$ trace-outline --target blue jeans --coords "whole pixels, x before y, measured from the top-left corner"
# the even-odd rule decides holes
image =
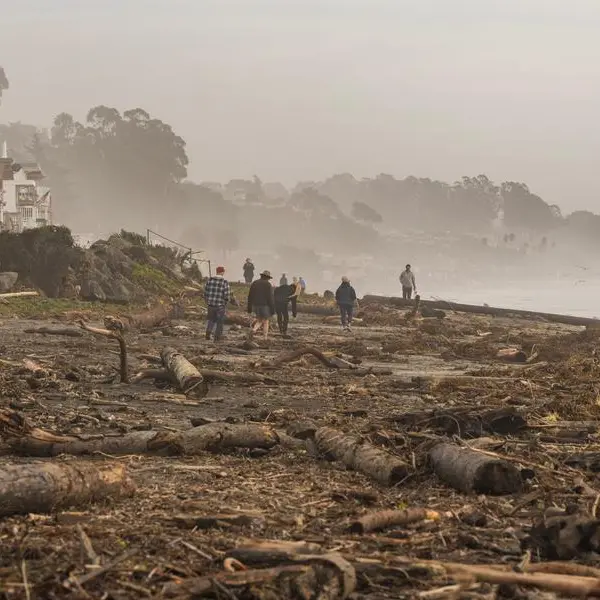
[[[341,317],[341,324],[345,327],[350,325],[352,321],[353,315],[353,304],[339,304],[339,308]]]
[[[215,341],[222,337],[224,321],[226,312],[225,306],[208,306],[207,324],[206,331],[207,334],[212,334],[213,330],[215,330]]]

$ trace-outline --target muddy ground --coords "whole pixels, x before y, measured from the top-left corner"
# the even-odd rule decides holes
[[[95,455],[84,460],[124,464],[138,487],[133,498],[42,514],[6,517],[0,520],[0,598],[160,598],[169,584],[182,583],[180,597],[190,597],[183,586],[189,579],[222,573],[228,552],[250,539],[310,542],[345,557],[358,577],[352,598],[475,597],[535,597],[536,590],[461,578],[419,562],[429,560],[512,566],[522,562],[525,540],[533,521],[549,508],[577,506],[579,510],[594,511],[599,502],[585,490],[600,488],[592,468],[566,464],[572,455],[600,448],[595,422],[600,418],[598,366],[594,331],[539,322],[449,314],[444,321],[423,319],[386,326],[357,327],[349,334],[304,314],[291,323],[289,339],[276,334],[256,348],[243,350],[246,330],[231,330],[220,345],[203,339],[203,323],[194,317],[148,333],[127,332],[131,374],[151,366],[164,346],[175,346],[199,368],[268,375],[272,383],[212,385],[205,398],[187,397],[166,383],[119,384],[118,353],[115,341],[86,334],[75,338],[24,332],[29,328],[66,326],[63,321],[4,319],[0,347],[1,408],[19,411],[32,425],[64,435],[119,435],[142,429],[171,431],[191,428],[190,418],[264,423],[280,431],[307,419],[352,434],[407,461],[409,476],[390,488],[315,453],[310,445],[295,447],[278,445],[270,450],[241,450],[190,457],[120,456]],[[440,481],[427,462],[427,451],[442,438],[508,459],[527,472],[521,492],[502,496],[465,494]],[[510,434],[441,429],[426,415],[408,422],[400,416],[411,411],[471,409],[475,411],[505,406],[518,408],[527,425]],[[349,533],[349,522],[369,511],[418,507],[439,511],[440,518],[373,533]],[[339,354],[363,369],[376,368],[375,374],[331,369],[309,356],[273,369],[255,366],[257,361],[308,345]],[[214,581],[207,598],[283,598],[292,595],[276,581],[240,587]],[[178,515],[230,515],[237,512],[251,515],[244,523],[219,522],[208,528],[187,529],[174,518]],[[508,365],[495,358],[498,348],[521,347],[530,361]],[[313,590],[292,593],[294,598],[342,598],[318,581]],[[95,577],[83,539],[85,532],[102,568]],[[0,464],[28,463],[35,459],[15,456],[6,444]],[[37,377],[22,367],[27,358],[48,371]],[[582,564],[596,564],[587,547],[574,557]],[[73,463],[84,458],[62,456],[48,460]],[[531,562],[545,559],[534,549]]]

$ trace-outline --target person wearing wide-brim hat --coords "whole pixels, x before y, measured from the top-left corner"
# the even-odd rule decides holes
[[[272,286],[270,282],[272,278],[270,271],[266,270],[260,273],[260,278],[251,284],[248,296],[247,310],[250,315],[253,311],[257,319],[252,327],[252,333],[255,333],[263,328],[265,341],[267,339],[269,328],[269,320],[275,313],[274,295]]]

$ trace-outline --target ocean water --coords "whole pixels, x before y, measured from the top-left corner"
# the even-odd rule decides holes
[[[453,288],[443,286],[433,291],[424,286],[419,292],[423,299],[431,299],[480,305],[487,304],[491,306],[571,315],[594,318],[600,318],[600,279],[596,280],[561,280],[538,282],[507,282],[504,286],[480,285],[474,284]]]

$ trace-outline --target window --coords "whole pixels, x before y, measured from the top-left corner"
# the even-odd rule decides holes
[[[32,219],[33,217],[33,207],[22,207],[21,210],[21,214],[23,219]]]

